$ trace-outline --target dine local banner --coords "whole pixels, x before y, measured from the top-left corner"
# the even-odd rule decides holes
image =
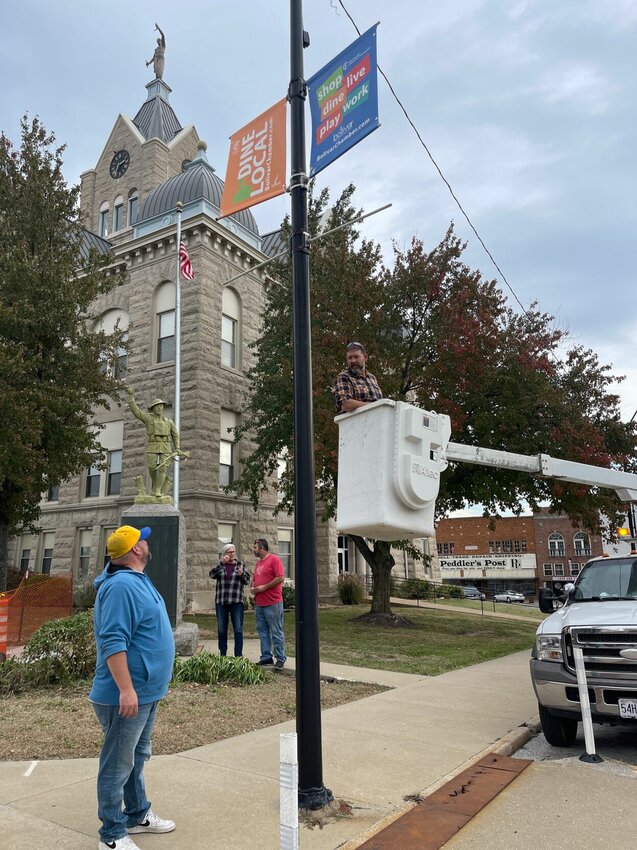
[[[312,121],[312,141],[310,159],[310,175],[316,174],[372,132],[379,127],[377,81],[377,52],[376,45],[377,25],[374,25],[307,81]]]
[[[279,195],[285,191],[286,143],[286,114],[287,100],[284,98],[233,134],[230,138],[230,149],[219,219]]]

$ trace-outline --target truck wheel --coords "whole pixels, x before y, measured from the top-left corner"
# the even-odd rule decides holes
[[[541,724],[543,733],[548,743],[553,746],[560,747],[569,747],[574,744],[577,736],[578,721],[571,718],[565,718],[554,715],[548,709],[541,705],[538,705]]]

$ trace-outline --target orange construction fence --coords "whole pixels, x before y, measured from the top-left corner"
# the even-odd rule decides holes
[[[73,581],[72,572],[52,575],[36,573],[32,574],[26,573],[18,588],[11,592],[0,595],[0,658],[6,657],[8,649],[25,644],[34,633],[45,623],[51,620],[67,617],[72,613],[73,591]]]

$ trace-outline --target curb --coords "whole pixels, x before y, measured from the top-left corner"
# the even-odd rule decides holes
[[[359,835],[343,845],[339,845],[341,850],[356,850],[391,824],[420,804],[423,800],[451,781],[466,770],[472,767],[490,754],[506,756],[512,755],[540,731],[539,714],[534,716],[476,755],[467,760],[445,776],[428,786],[424,790],[409,797],[405,804],[389,813]]]

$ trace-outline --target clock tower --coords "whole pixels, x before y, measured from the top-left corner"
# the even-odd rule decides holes
[[[164,80],[157,78],[146,85],[147,97],[134,118],[119,115],[95,167],[81,174],[81,197],[80,204],[84,226],[115,244],[131,237],[131,231],[143,203],[150,193],[169,178],[180,173],[183,164],[193,159],[197,151],[198,135],[193,125],[182,127],[169,101],[171,90]]]

